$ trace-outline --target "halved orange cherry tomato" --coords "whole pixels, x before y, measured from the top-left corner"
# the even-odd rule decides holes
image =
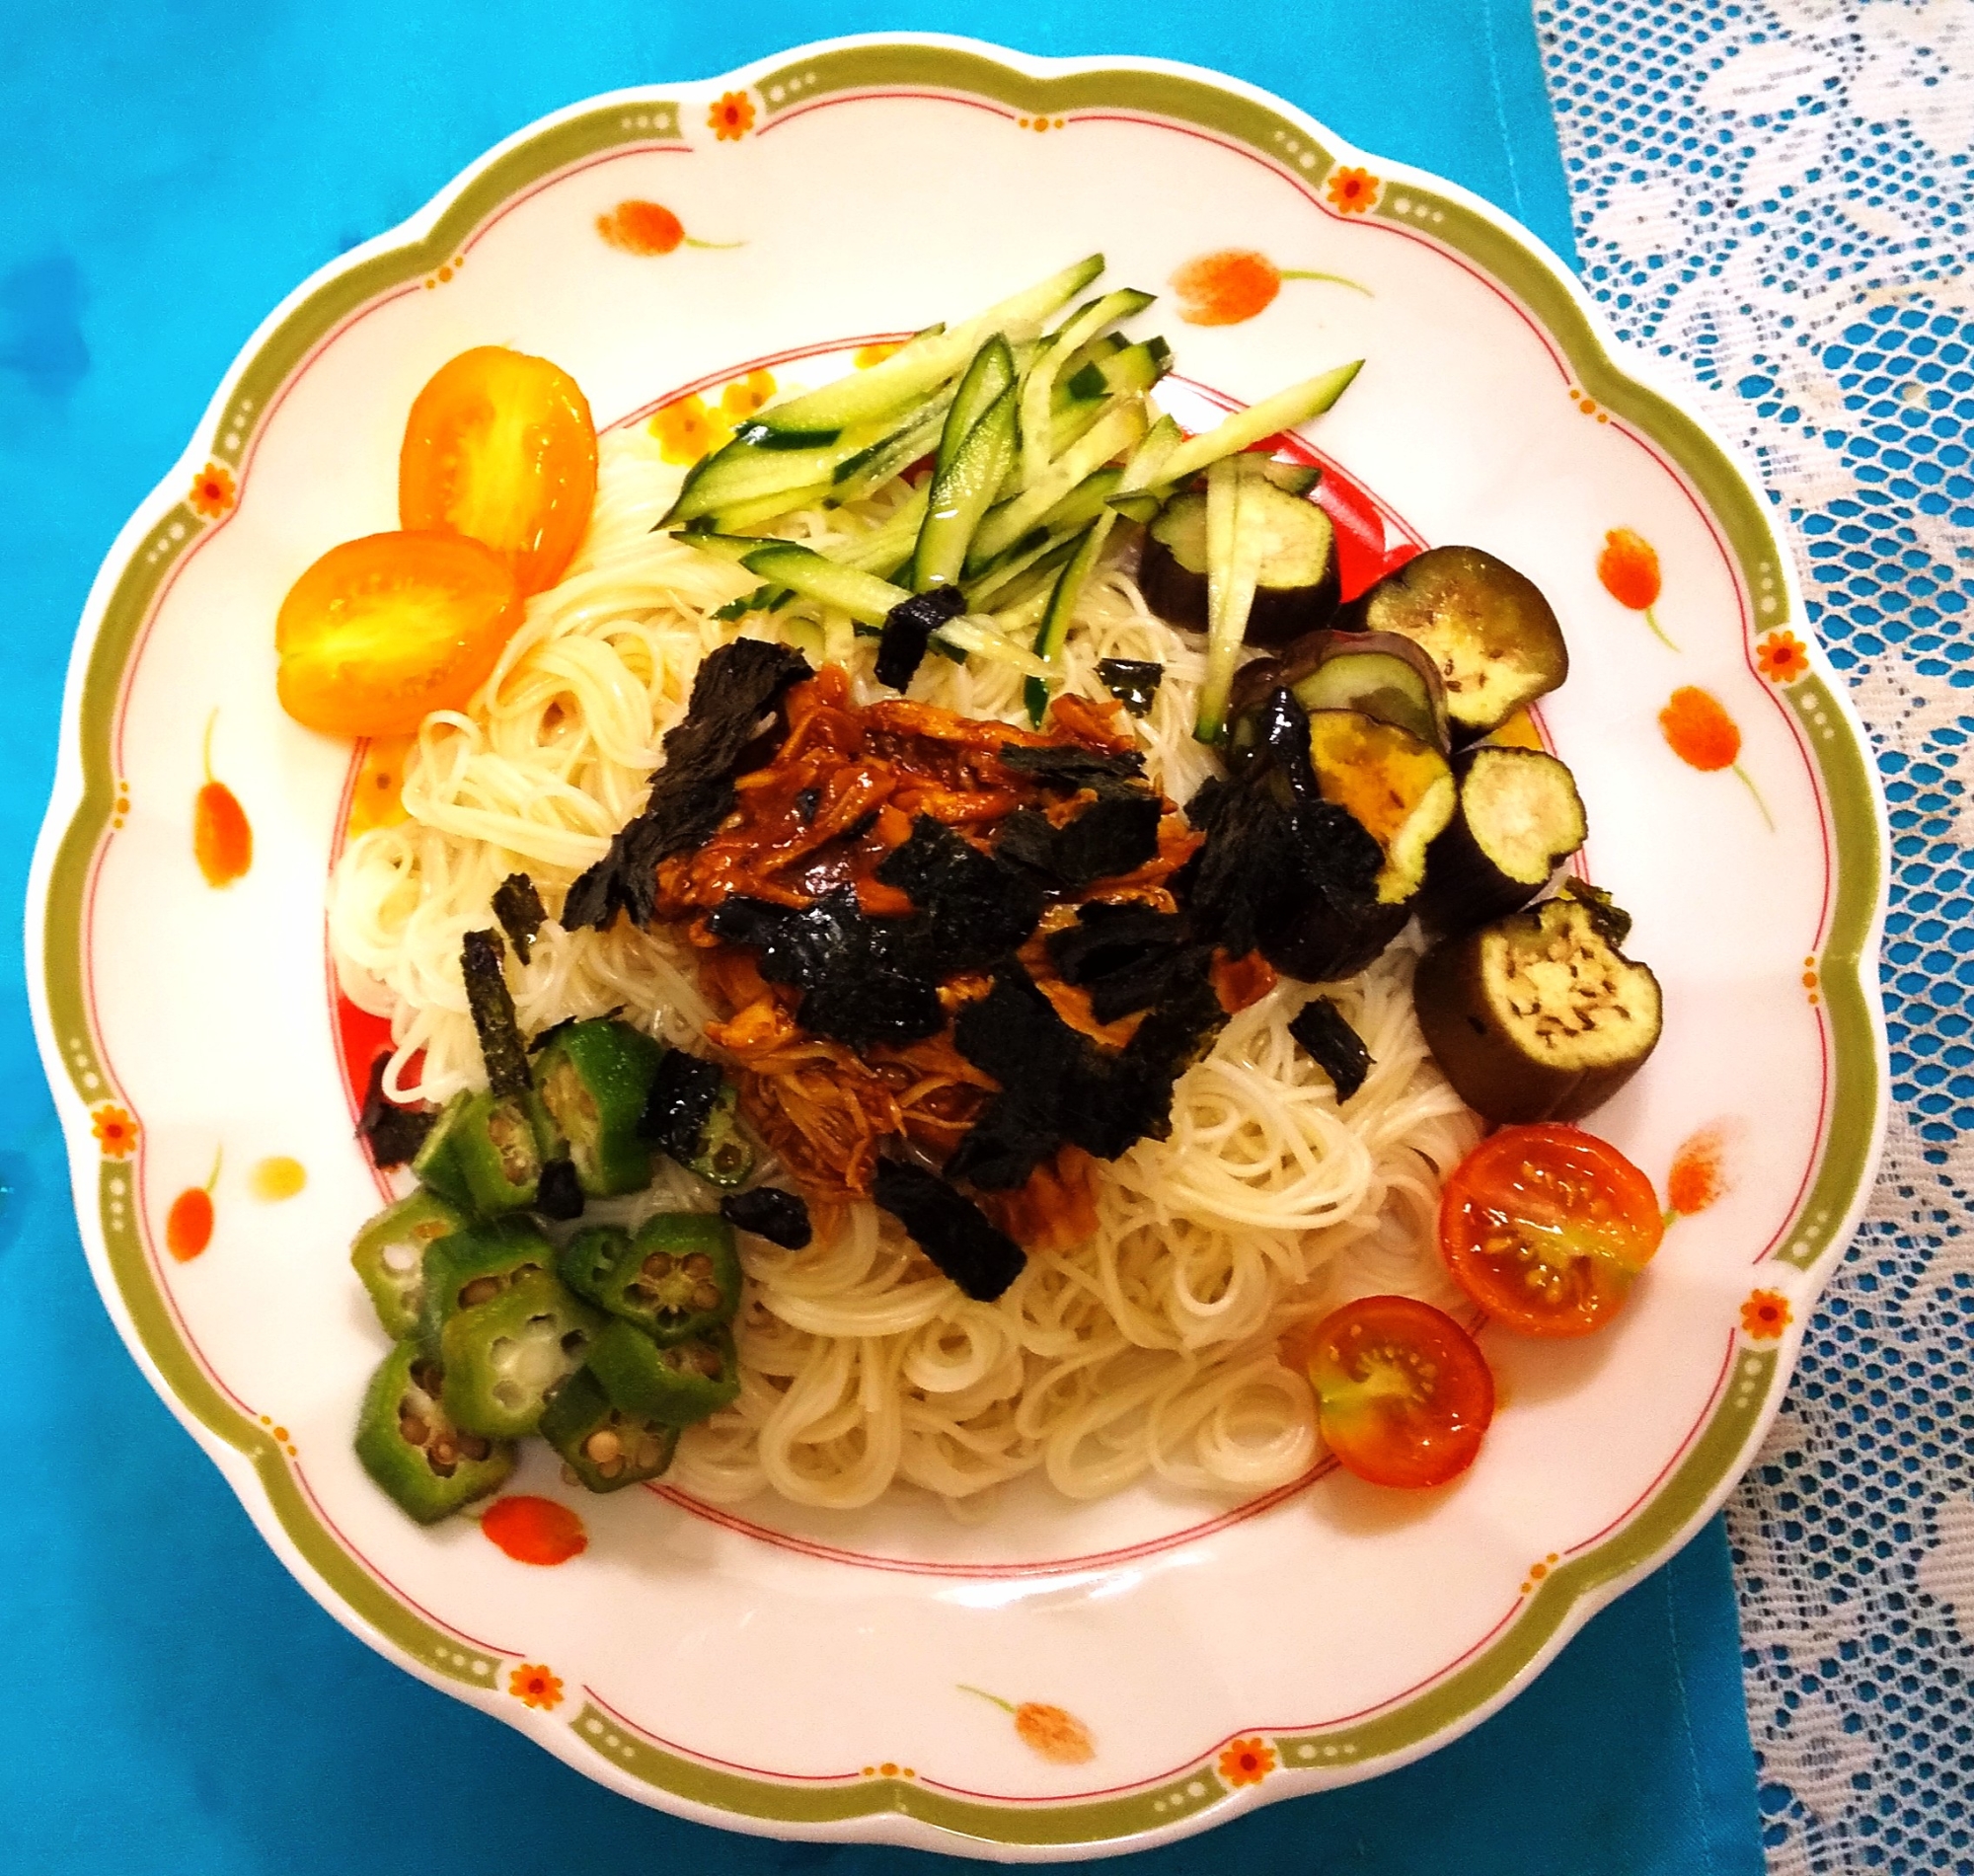
[[[277,693],[286,713],[311,728],[349,737],[409,734],[432,709],[462,709],[488,674],[522,618],[522,599],[507,562],[488,547],[453,534],[401,532],[369,536],[335,547],[302,574],[282,603],[276,620]]]
[[[1494,1411],[1494,1382],[1480,1349],[1458,1322],[1429,1305],[1402,1296],[1373,1296],[1342,1306],[1300,1340],[1317,1399],[1321,1436],[1343,1467],[1374,1484],[1418,1488],[1443,1484],[1472,1464]]]
[[[589,407],[573,377],[546,359],[493,345],[464,352],[440,368],[412,405],[401,452],[399,497],[401,524],[408,530],[446,530],[480,541],[506,557],[524,595],[542,591],[558,580],[588,525],[597,479],[597,443]]]
[[[1574,1337],[1594,1332],[1620,1312],[1635,1276],[1655,1253],[1663,1234],[1663,1217],[1649,1178],[1611,1145],[1570,1125],[1545,1123],[1502,1128],[1480,1144],[1456,1168],[1443,1189],[1439,1223],[1441,1253],[1456,1283],[1501,1326],[1537,1337]]]

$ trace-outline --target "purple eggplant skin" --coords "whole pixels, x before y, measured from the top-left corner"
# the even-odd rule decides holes
[[[1390,905],[1375,901],[1349,915],[1320,904],[1291,922],[1286,920],[1258,934],[1261,954],[1280,972],[1308,983],[1337,982],[1369,967],[1401,933],[1411,918],[1411,903]]]
[[[1414,979],[1414,1007],[1424,1039],[1460,1099],[1487,1119],[1504,1124],[1578,1120],[1606,1102],[1638,1071],[1657,1044],[1662,1020],[1660,985],[1646,965],[1623,955],[1598,929],[1593,912],[1577,899],[1557,897],[1437,943],[1421,958]]]
[[[1332,530],[1327,564],[1319,580],[1287,586],[1256,585],[1244,638],[1245,643],[1263,648],[1285,644],[1328,624],[1339,603],[1340,587]],[[1201,633],[1208,629],[1208,576],[1203,564],[1196,569],[1188,565],[1159,534],[1157,521],[1145,534],[1137,581],[1149,609],[1170,624]],[[1187,494],[1177,498],[1183,502],[1198,502],[1203,513],[1204,497]],[[1302,501],[1283,490],[1276,493],[1278,500]]]
[[[1435,664],[1414,640],[1394,633],[1327,629],[1303,635],[1266,659],[1254,661],[1236,674],[1229,711],[1236,717],[1262,702],[1274,688],[1284,686],[1294,691],[1306,710],[1352,709],[1387,722],[1446,751],[1451,747],[1444,687]],[[1319,682],[1325,666],[1338,659],[1387,657],[1405,669],[1400,680],[1376,689],[1335,690],[1319,696]]]
[[[1460,752],[1452,760],[1460,796],[1453,818],[1428,849],[1426,871],[1415,908],[1427,929],[1444,934],[1462,933],[1522,908],[1544,890],[1560,864],[1583,844],[1587,832],[1581,799],[1567,767],[1545,751],[1481,744]],[[1492,856],[1483,843],[1490,796],[1497,800],[1502,787],[1519,789],[1526,806],[1531,799],[1552,831],[1534,847],[1525,847],[1524,863],[1518,871],[1499,864],[1499,841]]]
[[[1455,745],[1475,742],[1497,728],[1517,711],[1562,685],[1568,674],[1568,652],[1559,624],[1546,597],[1528,577],[1481,549],[1450,545],[1427,550],[1385,576],[1338,611],[1332,624],[1338,630],[1400,633],[1421,645],[1442,676]]]

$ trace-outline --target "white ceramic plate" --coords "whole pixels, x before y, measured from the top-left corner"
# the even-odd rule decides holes
[[[30,924],[38,1031],[66,1129],[84,1238],[106,1302],[135,1356],[302,1583],[370,1644],[631,1797],[734,1828],[1046,1858],[1146,1843],[1415,1758],[1470,1727],[1527,1683],[1593,1611],[1666,1556],[1721,1502],[1780,1402],[1803,1321],[1860,1210],[1882,1126],[1886,1067],[1874,968],[1885,836],[1860,732],[1805,627],[1788,557],[1748,484],[1699,423],[1630,374],[1551,255],[1502,216],[1451,186],[1354,150],[1281,102],[1211,74],[1135,60],[1037,61],[952,40],[817,45],[712,82],[625,93],[569,109],[500,145],[415,219],[299,287],[242,351],[180,465],[121,533],[93,589],[69,675],[59,775],[37,861]],[[354,1140],[344,1056],[365,1042],[334,1010],[322,930],[326,869],[350,808],[351,750],[298,729],[274,706],[270,620],[295,573],[337,541],[395,525],[395,454],[409,401],[436,365],[472,343],[505,342],[561,361],[607,423],[716,409],[728,381],[966,312],[1100,247],[1115,280],[1160,288],[1200,256],[1253,250],[1285,276],[1208,306],[1171,295],[1141,324],[1171,337],[1189,379],[1244,400],[1361,353],[1362,377],[1315,434],[1363,566],[1409,541],[1480,543],[1536,577],[1563,618],[1575,668],[1544,718],[1589,803],[1593,874],[1637,915],[1634,944],[1666,986],[1665,1043],[1597,1124],[1684,1209],[1618,1330],[1573,1347],[1486,1337],[1506,1402],[1479,1464],[1454,1488],[1413,1499],[1333,1475],[1232,1509],[1144,1490],[1083,1508],[1025,1493],[978,1530],[911,1505],[838,1518],[758,1505],[735,1517],[655,1489],[579,1503],[588,1548],[558,1568],[515,1563],[465,1519],[429,1532],[409,1525],[362,1477],[348,1432],[381,1341],[345,1253],[378,1193]],[[193,816],[209,720],[213,767],[253,824],[252,869],[216,889],[193,862]],[[1599,561],[1620,528],[1655,549],[1661,585],[1648,618]],[[175,1255],[169,1215],[221,1157],[209,1245]],[[1714,748],[1663,727],[1676,691],[1712,700]],[[539,1449],[509,1489],[571,1498]],[[622,203],[659,203],[699,248]]]

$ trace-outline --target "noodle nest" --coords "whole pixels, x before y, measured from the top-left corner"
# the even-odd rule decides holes
[[[735,1326],[742,1386],[735,1403],[686,1432],[667,1480],[711,1502],[737,1503],[768,1489],[805,1505],[851,1510],[903,1483],[936,1495],[963,1517],[985,1516],[1001,1483],[1036,1471],[1070,1498],[1098,1498],[1153,1473],[1182,1489],[1245,1496],[1299,1478],[1320,1455],[1310,1388],[1277,1359],[1281,1334],[1358,1295],[1393,1292],[1452,1302],[1431,1245],[1440,1183],[1480,1132],[1427,1054],[1410,1008],[1414,949],[1403,938],[1360,977],[1327,989],[1376,1060],[1364,1087],[1345,1104],[1287,1028],[1312,992],[1286,979],[1228,1022],[1211,1052],[1177,1083],[1169,1139],[1142,1141],[1098,1173],[1098,1232],[1071,1252],[1037,1254],[995,1303],[969,1301],[872,1204],[852,1203],[799,1254],[741,1238],[748,1292]],[[643,804],[664,732],[682,713],[699,661],[735,632],[710,615],[755,584],[749,573],[651,531],[680,480],[644,428],[606,434],[590,533],[559,585],[529,600],[525,621],[469,710],[430,714],[405,759],[402,821],[352,838],[332,882],[330,937],[344,994],[393,1024],[389,1090],[421,1052],[420,1093],[435,1100],[485,1080],[458,964],[461,936],[489,924],[492,893],[509,872],[529,872],[551,908]],[[682,941],[621,921],[605,933],[547,925],[511,983],[524,1029],[614,1012],[675,1045],[698,1046],[712,1016]],[[1155,660],[1167,673],[1140,730],[1151,782],[1182,802],[1213,770],[1189,729],[1204,659],[1199,641],[1150,615],[1127,568],[1113,557],[1088,584],[1062,658],[1068,689],[1101,700],[1101,658]],[[927,657],[909,694],[975,716],[1023,721],[1020,677],[1003,666]],[[845,619],[803,605],[741,631],[796,630],[815,655],[848,668],[860,702],[876,697],[870,647]],[[783,532],[816,547],[840,546],[882,522],[896,496],[793,518]],[[633,1222],[658,1209],[705,1206],[704,1187],[668,1163],[645,1194],[592,1206],[588,1218]]]

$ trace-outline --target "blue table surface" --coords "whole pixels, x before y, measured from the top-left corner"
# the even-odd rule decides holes
[[[3,633],[9,667],[0,745],[0,868],[17,905],[51,775],[62,673],[87,587],[114,532],[182,449],[211,390],[258,320],[308,271],[408,215],[485,149],[541,113],[617,85],[703,77],[816,37],[906,28],[965,33],[1047,54],[1134,52],[1210,64],[1281,94],[1361,145],[1463,181],[1570,254],[1568,205],[1528,10],[1514,0],[1319,1],[1252,16],[1176,4],[931,7],[761,3],[718,18],[669,3],[342,0],[313,6],[109,2],[87,10],[14,5],[0,89],[0,500],[15,519]],[[58,1132],[30,1032],[17,929],[0,935],[0,1364],[11,1380],[17,1487],[0,1544],[0,1869],[44,1872],[471,1872],[563,1865],[603,1876],[679,1862],[724,1871],[934,1868],[913,1851],[771,1843],[685,1825],[604,1792],[490,1719],[415,1682],[342,1631],[288,1577],[127,1358],[95,1294],[77,1241]],[[1147,1872],[1220,1868],[1580,1876],[1761,1868],[1729,1560],[1717,1520],[1680,1557],[1597,1618],[1534,1687],[1495,1718],[1426,1762],[1361,1787],[1287,1803],[1142,1860]]]

